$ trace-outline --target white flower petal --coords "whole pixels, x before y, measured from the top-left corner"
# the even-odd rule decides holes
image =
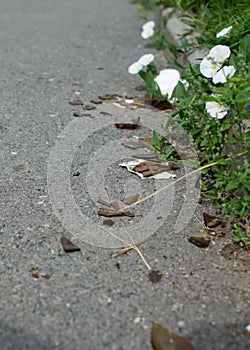
[[[211,117],[221,119],[226,116],[228,109],[228,108],[215,101],[210,101],[205,103],[205,107],[207,112]]]
[[[207,56],[205,57],[204,57],[200,64],[200,71],[202,75],[208,78],[209,78],[213,77],[220,68],[221,66],[221,64],[217,62],[212,62],[214,61]]]
[[[138,63],[140,62],[136,62],[131,65],[130,66],[128,69],[128,73],[134,75],[139,73],[139,71],[144,67],[140,64]]]
[[[230,56],[231,52],[229,47],[224,45],[216,45],[210,50],[207,56],[207,57],[211,59],[215,62],[221,63],[227,59]]]
[[[158,76],[154,79],[157,84],[158,85],[162,95],[165,96],[167,95],[170,99],[173,92],[173,91],[177,84],[180,79],[180,74],[178,70],[172,69],[165,69],[161,70]]]
[[[189,87],[189,82],[185,79],[180,79],[181,83],[183,84],[185,89],[187,90]]]
[[[154,35],[154,31],[153,29],[150,29],[142,31],[141,36],[143,39],[147,39],[153,36]]]
[[[147,39],[153,36],[154,35],[154,31],[155,23],[154,21],[149,21],[145,23],[142,27],[142,31],[141,35],[143,39]]]
[[[153,21],[149,21],[147,22],[142,26],[142,30],[153,29],[154,29],[155,25],[155,22]]]
[[[235,70],[234,66],[224,66],[223,68],[216,73],[213,77],[213,83],[216,84],[220,83],[224,83],[234,75],[236,70]]]
[[[229,36],[230,33],[233,27],[231,26],[228,27],[223,29],[218,33],[216,34],[216,38],[225,37]]]
[[[142,65],[143,66],[147,66],[152,62],[154,61],[154,55],[152,54],[146,54],[142,56],[138,61],[138,63]]]

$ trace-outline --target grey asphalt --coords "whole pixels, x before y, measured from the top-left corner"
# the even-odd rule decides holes
[[[188,337],[197,349],[248,349],[249,337],[243,329],[250,322],[249,311],[249,275],[246,265],[236,259],[226,260],[221,253],[221,249],[231,239],[214,239],[208,249],[203,250],[189,243],[187,237],[201,233],[201,226],[194,218],[177,234],[173,229],[181,204],[184,200],[181,191],[185,183],[176,185],[176,198],[165,222],[141,247],[143,254],[152,267],[161,271],[163,276],[159,283],[151,283],[148,278],[148,271],[135,251],[116,258],[110,257],[117,249],[107,249],[89,244],[68,232],[56,215],[49,196],[47,177],[49,158],[59,135],[75,118],[72,112],[81,111],[81,107],[68,104],[78,96],[86,103],[98,96],[110,93],[133,96],[143,95],[143,91],[138,91],[139,79],[127,74],[127,67],[149,49],[148,44],[140,38],[140,28],[143,21],[137,19],[138,13],[135,5],[130,4],[128,0],[99,0],[85,1],[75,0],[31,1],[0,0],[0,80],[1,100],[0,104],[1,120],[1,216],[0,249],[1,258],[0,309],[0,348],[4,350],[21,349],[38,349],[83,350],[112,349],[150,350],[150,328],[154,322]],[[94,207],[93,201],[85,199],[84,177],[74,175],[79,171],[81,176],[86,169],[86,160],[90,152],[95,152],[115,135],[122,138],[123,132],[105,126],[100,134],[94,133],[77,151],[72,162],[72,192],[81,208]],[[135,181],[115,163],[105,171],[107,185],[114,196],[120,194],[115,184],[121,185],[124,176],[133,187]],[[64,253],[60,241],[64,235],[80,247],[82,251],[68,255]],[[142,193],[153,190],[155,185],[150,183],[142,185]],[[197,205],[196,215],[201,218],[204,207]],[[94,221],[95,209],[87,211]],[[129,225],[127,219],[121,219],[120,224]],[[207,205],[204,210],[213,210]]]

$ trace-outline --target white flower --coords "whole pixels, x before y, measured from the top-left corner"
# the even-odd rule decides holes
[[[228,27],[223,29],[218,33],[216,34],[216,38],[224,37],[228,37],[233,27],[231,26]]]
[[[228,108],[219,103],[215,101],[210,101],[205,103],[205,107],[207,112],[211,117],[221,119],[227,114]]]
[[[152,54],[146,54],[142,56],[138,61],[139,64],[143,66],[147,66],[152,62],[154,61],[154,55]]]
[[[217,72],[213,77],[213,79],[212,79],[214,84],[223,83],[227,82],[227,80],[231,78],[235,73],[236,70],[235,70],[234,66],[225,66]]]
[[[136,62],[131,65],[130,66],[128,69],[128,73],[134,75],[139,73],[139,71],[144,67],[138,62]]]
[[[206,57],[213,60],[213,61],[217,63],[221,63],[223,62],[230,56],[231,52],[229,47],[224,45],[216,45],[211,49]]]
[[[221,67],[221,63],[215,62],[210,58],[207,56],[205,57],[204,57],[200,64],[200,70],[201,74],[207,78],[210,78],[214,76]]]
[[[147,22],[142,26],[142,30],[141,35],[143,39],[147,39],[153,36],[154,35],[154,31],[155,23],[154,21],[149,21]]]
[[[160,71],[159,75],[154,78],[156,79],[154,79],[157,84],[158,85],[162,95],[165,96],[166,96],[167,94],[168,98],[170,98],[173,92],[173,91],[177,84],[180,79],[180,74],[178,70],[172,69],[164,69]]]

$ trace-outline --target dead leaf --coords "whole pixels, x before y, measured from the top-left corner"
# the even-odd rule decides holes
[[[130,205],[138,201],[139,197],[139,194],[135,194],[124,198],[123,201],[124,204],[129,205]]]
[[[65,237],[62,237],[61,239],[61,243],[66,254],[67,253],[71,253],[82,250]]]
[[[153,283],[156,283],[160,281],[162,277],[162,273],[158,270],[151,270],[148,275],[149,280]]]
[[[192,236],[188,238],[189,242],[199,247],[200,248],[204,248],[208,247],[211,241],[210,237],[196,236]]]
[[[139,138],[135,136],[131,137],[133,138],[128,138],[123,140],[122,145],[124,145],[126,147],[133,149],[138,149],[143,148],[148,151],[152,151],[153,148],[151,142],[151,138]]]
[[[172,332],[158,324],[153,324],[152,328],[151,329],[151,342],[154,350],[195,350],[195,349],[188,339],[182,336]]]
[[[105,206],[106,207],[101,207],[98,212],[99,217],[100,216],[111,217],[119,217],[123,216],[134,217],[135,215],[133,212],[124,210],[120,210],[124,207],[124,203],[126,204],[125,202],[119,201],[121,200],[116,200],[109,202],[106,201],[100,198],[99,197],[98,202],[101,204]]]
[[[105,199],[99,198],[98,200],[98,204],[99,203],[105,206],[110,207],[111,207],[111,204],[104,200]]]
[[[134,173],[144,180],[146,178],[151,179],[151,178],[158,179],[167,179],[174,178],[177,176],[173,174],[171,174],[166,171],[167,167],[166,165],[153,162],[149,161],[145,161],[142,159],[137,159],[139,160],[135,160],[125,163],[120,163],[119,165],[128,169],[128,171]]]

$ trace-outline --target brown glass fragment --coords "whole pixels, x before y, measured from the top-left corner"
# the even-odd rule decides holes
[[[216,227],[220,225],[221,223],[222,225],[222,220],[220,218],[210,215],[206,213],[203,213],[204,225],[205,223],[206,228],[211,229]]]
[[[192,236],[188,238],[189,242],[199,247],[200,248],[204,248],[208,247],[211,241],[210,237],[205,237],[207,238],[200,236]]]
[[[153,324],[152,328],[151,329],[151,340],[152,346],[154,350],[195,350],[195,349],[188,339],[182,336],[172,332],[158,324]]]
[[[81,109],[89,111],[92,110],[96,109],[96,107],[91,105],[86,105]]]
[[[76,106],[83,105],[83,103],[81,99],[78,98],[74,99],[75,100],[69,102],[70,105]]]
[[[134,217],[135,215],[135,214],[129,211],[118,211],[114,209],[102,208],[101,207],[98,211],[98,215],[101,216],[109,217],[116,216],[116,217],[123,216]]]
[[[29,272],[33,272],[38,270],[40,268],[36,266],[37,267],[31,267],[29,270]]]
[[[104,100],[112,100],[118,97],[122,97],[120,95],[116,94],[107,94],[103,96],[98,96],[99,99]]]
[[[203,231],[207,234],[212,236],[216,236],[218,234],[213,230],[212,230],[204,228]]]
[[[117,129],[126,130],[134,130],[140,127],[140,125],[136,123],[116,123],[115,126]]]
[[[100,100],[94,99],[90,101],[91,103],[96,104],[100,104],[104,103]]]
[[[67,253],[71,253],[82,250],[65,237],[62,237],[61,239],[61,243],[66,254]]]
[[[105,220],[103,221],[103,225],[108,226],[110,227],[114,225],[114,221],[110,219]]]
[[[174,108],[172,104],[166,99],[164,100],[152,100],[151,106],[152,104],[152,106],[161,110],[167,110],[172,109]]]
[[[148,275],[149,280],[153,283],[156,283],[160,281],[162,277],[162,273],[158,270],[151,270]]]
[[[101,115],[111,116],[113,115],[107,112],[101,111],[100,112]]]

